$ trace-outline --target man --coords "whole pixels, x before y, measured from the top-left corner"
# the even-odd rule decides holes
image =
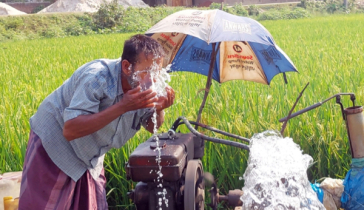
[[[163,123],[164,117],[163,109],[167,108],[173,104],[174,92],[172,88],[166,86],[166,97],[157,97],[155,92],[150,89],[142,91],[140,86],[150,83],[150,79],[146,79],[151,67],[161,69],[163,61],[164,52],[159,43],[152,39],[143,35],[135,35],[125,42],[121,59],[113,60],[102,59],[93,61],[82,66],[61,86],[52,93],[42,102],[34,116],[30,120],[31,130],[24,165],[19,204],[19,210],[66,209],[73,209],[77,210],[88,209],[107,209],[105,186],[106,182],[103,167],[104,154],[112,148],[120,148],[139,130],[141,125],[149,131],[153,132],[154,125],[151,118],[153,112],[157,111],[157,128]],[[134,81],[139,77],[143,81]]]

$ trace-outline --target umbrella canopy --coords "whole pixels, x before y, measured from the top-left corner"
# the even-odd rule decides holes
[[[157,40],[163,47],[167,55],[164,61],[164,65],[171,64],[171,71],[190,71],[208,76],[206,87],[205,96],[200,109],[198,122],[211,84],[211,78],[220,83],[232,80],[244,80],[256,82],[269,85],[274,76],[280,73],[291,71],[297,71],[295,66],[286,54],[276,45],[272,36],[260,23],[250,18],[233,15],[220,10],[183,10],[170,15],[159,22],[147,31],[146,34]]]

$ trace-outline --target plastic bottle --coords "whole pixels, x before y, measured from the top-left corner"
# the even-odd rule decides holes
[[[4,204],[4,210],[18,210],[19,198],[12,199],[14,198],[12,196],[8,196],[3,198]]]

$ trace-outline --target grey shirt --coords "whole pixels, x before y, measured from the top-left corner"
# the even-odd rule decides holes
[[[111,60],[105,59],[100,59],[88,63],[77,69],[71,77],[61,86],[52,93],[42,102],[37,111],[30,119],[31,128],[41,139],[44,148],[54,163],[66,174],[76,181],[88,170],[94,179],[98,178],[101,172],[103,166],[104,154],[112,148],[119,148],[125,144],[140,129],[141,121],[147,119],[151,114],[151,110],[143,109],[127,112],[96,132],[69,142],[63,137],[63,128],[65,122],[78,116],[98,113],[116,103],[123,97],[123,92],[121,82],[121,63],[120,59]]]

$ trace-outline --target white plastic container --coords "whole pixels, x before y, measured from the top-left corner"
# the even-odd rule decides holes
[[[4,210],[4,197],[8,197],[10,196],[14,198],[18,198],[20,194],[20,187],[22,175],[22,172],[20,171],[18,172],[11,172],[0,175],[0,210]]]

